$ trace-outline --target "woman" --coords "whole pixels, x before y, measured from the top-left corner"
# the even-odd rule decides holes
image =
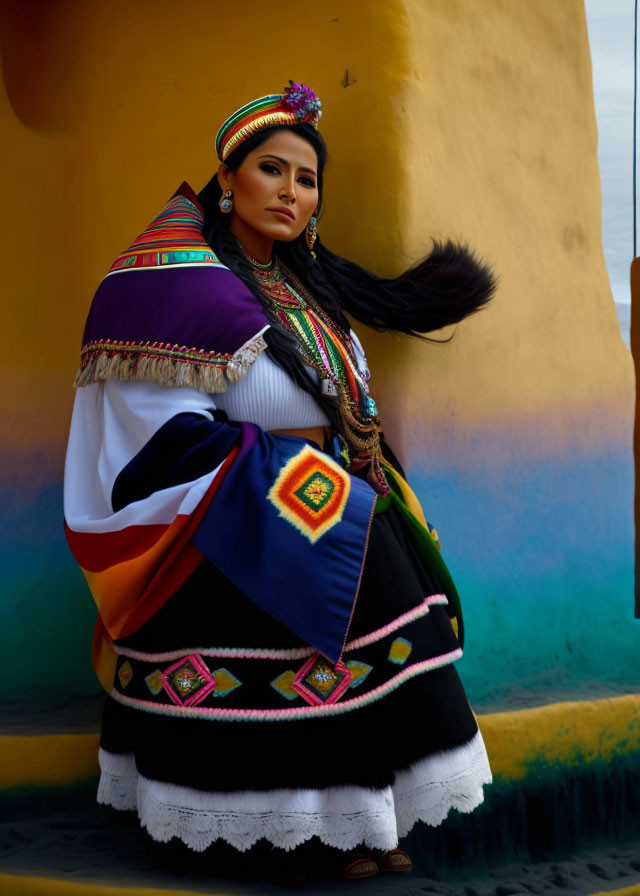
[[[177,838],[200,852],[219,839],[244,852],[261,839],[289,851],[314,838],[341,854],[340,869],[348,878],[411,869],[411,860],[397,843],[418,820],[439,825],[451,807],[470,812],[482,799],[482,786],[491,779],[482,739],[452,663],[461,656],[462,624],[457,595],[420,508],[388,449],[381,449],[377,409],[369,393],[366,359],[344,311],[370,326],[418,335],[460,320],[490,300],[492,275],[461,247],[436,245],[428,259],[394,280],[378,278],[325,248],[317,235],[326,151],[317,129],[321,103],[308,87],[293,84],[280,95],[270,95],[243,106],[222,125],[216,140],[220,169],[197,198],[185,183],[150,226],[116,261],[98,289],[86,325],[65,475],[65,517],[69,542],[100,608],[93,648],[94,664],[108,693],[101,735],[99,800],[120,809],[135,809],[154,840]]]

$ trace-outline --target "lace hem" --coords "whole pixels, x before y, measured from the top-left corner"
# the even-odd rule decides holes
[[[120,811],[137,810],[137,799],[138,775],[133,754],[113,754],[99,748],[99,761],[101,772],[96,799],[98,803],[108,805]]]
[[[483,801],[483,784],[491,783],[491,774],[482,737],[479,731],[468,744],[423,759],[398,775],[393,786],[378,790],[361,787],[337,787],[320,790],[280,790],[221,793],[208,792],[152,780],[137,773],[133,754],[115,755],[100,749],[99,758],[102,771],[97,801],[121,810],[137,810],[141,823],[156,841],[167,842],[176,836],[193,850],[200,852],[221,838],[243,853],[263,837],[279,848],[290,851],[315,835],[328,846],[349,850],[363,844],[371,848],[388,850],[396,846],[418,820],[437,827],[452,808],[469,813]]]
[[[463,813],[469,813],[484,801],[483,786],[492,783],[492,775],[482,736],[479,731],[470,742],[453,750],[438,754],[420,761],[404,771],[397,774],[393,789],[395,811],[399,838],[404,838],[419,820],[435,828],[443,822],[451,808]]]

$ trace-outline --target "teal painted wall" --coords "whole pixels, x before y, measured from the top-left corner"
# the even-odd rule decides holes
[[[508,440],[490,437],[478,440],[470,462],[455,466],[446,458],[432,457],[428,464],[410,463],[410,477],[431,522],[437,527],[445,557],[461,594],[466,627],[466,648],[459,670],[471,701],[477,709],[530,705],[564,699],[581,699],[640,689],[640,665],[637,661],[640,622],[633,618],[634,548],[633,497],[634,470],[631,443],[533,460],[510,454]]]

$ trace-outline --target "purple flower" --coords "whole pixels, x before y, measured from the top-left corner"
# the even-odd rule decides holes
[[[290,81],[290,87],[285,88],[283,100],[288,109],[301,121],[309,123],[316,127],[322,114],[321,107],[321,102],[313,90],[303,84],[298,84]]]

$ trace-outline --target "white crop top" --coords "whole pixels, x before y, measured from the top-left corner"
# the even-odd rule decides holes
[[[226,412],[230,420],[252,422],[266,430],[304,428],[329,425],[329,420],[311,395],[298,385],[263,351],[254,362],[242,379],[235,383],[227,385],[226,391],[212,396],[216,407]],[[317,372],[310,367],[311,374],[318,378]]]
[[[212,397],[216,407],[225,411],[231,420],[255,423],[265,430],[305,428],[329,425],[329,420],[313,397],[298,385],[263,351],[257,358],[242,379],[235,383],[228,383],[225,393],[216,393]],[[363,348],[355,333],[351,330],[350,335],[360,371],[368,378],[367,366]],[[310,366],[309,370],[317,380],[320,375]]]

